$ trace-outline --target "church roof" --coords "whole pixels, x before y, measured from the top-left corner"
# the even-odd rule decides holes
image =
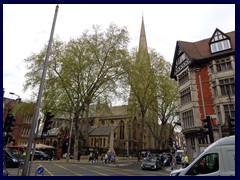
[[[116,118],[123,117],[127,116],[127,105],[121,105],[123,106],[118,106],[110,107],[109,109],[103,110],[103,111],[99,117],[101,119],[111,118],[111,119],[115,117]]]
[[[111,131],[111,127],[107,126],[102,126],[100,127],[95,128],[91,127],[89,130],[89,136],[108,136]]]

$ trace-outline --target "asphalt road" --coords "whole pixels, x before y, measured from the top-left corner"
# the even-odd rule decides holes
[[[155,171],[149,170],[141,170],[140,165],[134,160],[120,160],[113,164],[104,164],[103,162],[93,163],[89,163],[86,159],[79,162],[75,160],[71,160],[67,163],[65,159],[50,161],[33,161],[30,175],[33,176],[89,176],[169,176],[170,172],[170,168],[167,168]],[[21,169],[15,168],[7,168],[11,176],[21,176]],[[43,167],[44,169],[43,173],[38,174],[37,170],[39,166]]]

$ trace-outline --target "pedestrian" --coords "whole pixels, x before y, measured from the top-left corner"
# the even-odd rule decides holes
[[[98,162],[98,157],[99,155],[98,150],[95,154],[95,162]]]
[[[114,164],[115,162],[115,157],[112,153],[111,157],[110,161],[112,161],[110,162]]]
[[[184,165],[186,168],[189,164],[189,162],[187,154],[184,156]]]
[[[53,161],[54,156],[54,152],[52,151],[50,151],[50,160]]]
[[[94,151],[92,154],[92,164],[96,162],[96,153]]]
[[[175,156],[172,155],[172,160],[170,166],[171,164],[171,170],[173,170],[177,168],[176,164],[176,160]]]
[[[92,151],[89,156],[89,158],[88,162],[90,162],[91,161],[93,156]]]
[[[164,161],[165,160],[163,154],[161,154],[160,157],[161,164],[163,169],[165,168]]]
[[[139,151],[138,156],[138,162],[136,163],[140,163],[141,157],[141,153]]]
[[[112,154],[113,153],[109,152],[108,157],[108,163],[111,163],[111,158]]]
[[[105,161],[105,164],[107,164],[108,160],[108,154],[106,153],[104,157]]]
[[[77,158],[79,163],[81,156],[81,151],[79,149],[78,153],[78,157]]]
[[[103,152],[100,157],[101,162],[103,162],[104,156]]]

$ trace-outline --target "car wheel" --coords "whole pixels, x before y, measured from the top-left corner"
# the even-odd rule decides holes
[[[43,157],[41,157],[40,159],[42,162],[43,158]]]

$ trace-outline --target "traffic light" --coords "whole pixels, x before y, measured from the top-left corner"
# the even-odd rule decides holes
[[[234,135],[235,133],[235,119],[234,119],[229,116],[228,117],[228,125],[229,135]]]
[[[13,127],[15,124],[16,120],[13,115],[13,114],[9,112],[6,117],[5,120],[3,132],[3,141],[4,145],[6,145],[11,142],[13,138],[11,132],[13,131]]]
[[[54,122],[50,120],[55,116],[50,112],[48,112],[47,111],[46,116],[44,124],[42,133],[41,138],[44,139],[46,138],[47,132],[47,131],[51,129],[50,125]]]
[[[214,138],[212,129],[211,118],[210,116],[205,116],[207,117],[203,119],[203,125],[204,129],[206,129],[205,133],[208,134],[209,134],[210,142],[213,143],[214,142]]]

